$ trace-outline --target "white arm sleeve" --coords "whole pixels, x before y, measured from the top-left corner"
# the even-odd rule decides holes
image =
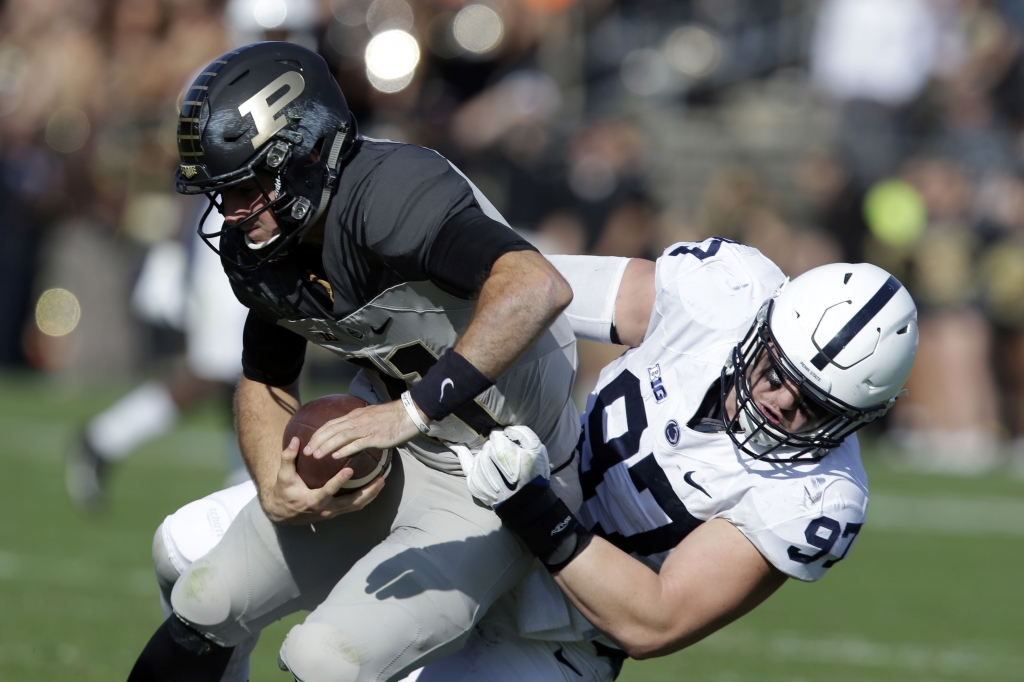
[[[611,330],[614,323],[615,302],[625,268],[630,259],[621,257],[553,255],[547,257],[572,288],[574,298],[565,313],[576,337],[611,344]]]

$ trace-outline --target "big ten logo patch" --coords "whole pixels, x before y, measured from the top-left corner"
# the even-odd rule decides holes
[[[648,372],[652,390],[657,403],[664,401],[667,397],[667,392],[663,384],[660,364],[648,368]]]

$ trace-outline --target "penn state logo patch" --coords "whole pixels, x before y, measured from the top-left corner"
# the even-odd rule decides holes
[[[667,422],[665,429],[665,436],[669,443],[674,446],[674,445],[678,444],[680,436],[680,428],[678,424],[674,419]]]

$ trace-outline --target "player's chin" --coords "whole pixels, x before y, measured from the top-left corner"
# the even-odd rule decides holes
[[[252,229],[246,232],[246,235],[251,242],[257,245],[263,244],[274,236],[277,232],[276,228],[271,228],[261,225],[257,222],[256,226]]]

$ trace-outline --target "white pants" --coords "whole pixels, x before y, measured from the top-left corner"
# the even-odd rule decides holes
[[[473,627],[461,649],[414,672],[404,679],[409,682],[468,682],[476,680],[487,682],[605,682],[614,678],[618,668],[611,660],[598,654],[594,645],[585,641],[562,642],[544,641],[520,636],[517,626],[514,598],[506,592]],[[256,490],[250,481],[190,503],[167,517],[158,530],[154,545],[154,556],[166,615],[170,615],[169,592],[179,576],[216,546],[240,511],[255,500]],[[238,644],[236,653],[224,678],[225,682],[244,682],[248,675],[247,657],[255,645],[257,632],[251,638]]]

